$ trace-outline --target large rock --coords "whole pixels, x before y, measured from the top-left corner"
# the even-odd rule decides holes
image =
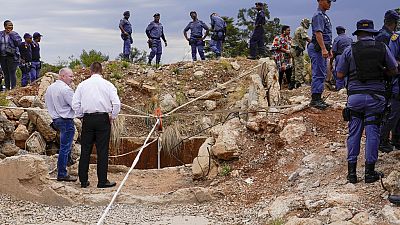
[[[376,218],[373,216],[369,215],[369,213],[367,212],[361,212],[357,214],[356,214],[350,222],[357,225],[372,225],[376,224]]]
[[[300,118],[290,118],[292,119],[288,120],[288,123],[284,128],[280,134],[280,137],[285,140],[286,140],[286,142],[290,144],[300,139],[305,133],[307,129],[303,121],[304,121],[303,117],[298,117]]]
[[[199,79],[203,77],[205,73],[202,71],[197,71],[194,73],[194,77],[198,78]]]
[[[237,61],[232,62],[230,63],[233,69],[237,71],[240,69],[240,66]]]
[[[162,99],[160,106],[161,106],[161,110],[164,112],[168,112],[172,110],[177,107],[178,107],[178,103],[177,103],[175,98],[170,94],[167,94],[163,96]]]
[[[3,130],[5,134],[5,137],[2,139],[10,139],[12,134],[14,131],[15,127],[13,123],[7,119],[6,115],[3,113],[1,113],[0,116],[0,126]]]
[[[258,68],[258,73],[262,80],[264,85],[264,88],[268,91],[267,95],[269,104],[270,106],[274,106],[279,105],[281,97],[280,91],[279,78],[278,80],[279,76],[278,71],[275,63],[272,59],[268,58],[261,58],[259,61],[259,65],[263,65]]]
[[[235,118],[227,122],[223,125],[216,126],[210,130],[211,135],[216,139],[216,143],[211,149],[214,156],[215,156],[219,159],[228,160],[236,159],[239,155],[239,151],[240,151],[236,142],[239,136],[239,130],[241,126],[239,119]]]
[[[29,121],[29,117],[27,112],[25,112],[20,116],[19,120],[19,124],[26,126],[28,126]]]
[[[211,147],[215,142],[214,138],[207,138],[200,148],[198,154],[198,155],[194,160],[192,166],[192,172],[194,179],[198,179],[203,178],[207,176],[211,177],[215,177],[217,175],[218,171],[216,164],[212,158],[211,153],[210,155],[211,149]]]
[[[44,96],[47,89],[55,80],[58,76],[59,75],[51,72],[47,72],[41,79],[38,91],[38,98],[43,101],[44,101]]]
[[[22,156],[18,156],[10,157],[0,161],[0,193],[14,196],[15,198],[33,202],[37,202],[50,205],[65,206],[73,205],[73,201],[58,194],[51,188],[51,182],[49,178],[47,166],[45,162],[41,157],[32,155],[24,155]]]
[[[267,208],[259,212],[258,216],[260,217],[266,215],[270,215],[272,219],[276,219],[285,217],[290,211],[298,208],[301,204],[302,200],[301,198],[294,195],[289,195],[291,196],[281,196],[275,199],[275,201],[270,204]]]
[[[8,119],[13,120],[18,120],[24,112],[24,110],[20,109],[4,109],[4,112],[8,118]],[[12,107],[16,107],[15,104],[12,103],[8,106]]]
[[[27,148],[26,150],[32,153],[36,153],[41,154],[45,153],[46,149],[46,143],[42,136],[41,136],[39,132],[35,131],[31,136],[26,142],[26,146]]]
[[[32,104],[34,101],[36,97],[34,96],[25,96],[21,97],[19,101],[18,102],[18,103],[21,107],[28,108],[32,106]]]
[[[3,142],[5,140],[6,134],[3,128],[1,126],[0,129],[0,142]]]
[[[330,222],[337,222],[346,221],[352,218],[353,216],[350,210],[339,207],[333,207],[335,208],[330,208],[326,209],[319,213],[320,216],[328,217]]]
[[[217,105],[216,101],[208,100],[207,99],[204,103],[206,108],[208,111],[212,111],[212,110],[216,109]]]
[[[79,158],[80,157],[81,149],[81,145],[77,143],[74,143],[72,147],[71,153],[71,157],[75,160]]]
[[[389,205],[385,205],[383,209],[382,208],[382,213],[384,217],[389,223],[390,224],[400,224],[400,209],[397,207],[393,207]]]
[[[13,133],[13,138],[15,141],[16,145],[20,148],[24,149],[25,147],[25,142],[29,137],[29,133],[26,126],[21,124],[17,127],[17,128]]]
[[[2,147],[1,148],[0,152],[6,156],[8,157],[13,156],[17,154],[19,152],[20,148],[19,148],[15,145],[12,143],[4,143]]]
[[[383,179],[384,185],[391,195],[400,195],[400,171],[396,170],[393,170],[389,175],[389,176]]]
[[[32,110],[28,110],[28,113],[30,121],[35,125],[37,129],[46,141],[50,142],[55,140],[56,136],[56,131],[52,128],[50,126],[51,122],[52,124],[52,119],[48,113],[44,111]]]

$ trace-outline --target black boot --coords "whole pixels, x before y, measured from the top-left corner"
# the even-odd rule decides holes
[[[380,172],[376,171],[375,170],[375,163],[365,163],[365,183],[372,183],[379,180],[382,176],[383,179],[384,175],[384,174]]]
[[[312,99],[310,103],[310,106],[321,110],[325,110],[328,106],[323,102],[321,98],[321,94],[312,94]]]
[[[288,84],[288,89],[291,90],[293,90],[295,87],[295,83],[296,82],[292,81]]]
[[[151,60],[148,60],[147,65],[150,66],[151,64]]]
[[[397,135],[393,135],[392,138],[392,145],[398,150],[400,150],[400,137]]]
[[[357,175],[356,173],[357,163],[352,163],[348,162],[348,172],[347,179],[349,182],[350,183],[357,183]]]
[[[381,139],[380,142],[379,147],[379,151],[383,152],[384,153],[389,153],[393,151],[393,148],[392,143],[391,145],[388,139]]]
[[[300,82],[296,82],[295,85],[296,90],[297,88],[301,87],[301,83]]]

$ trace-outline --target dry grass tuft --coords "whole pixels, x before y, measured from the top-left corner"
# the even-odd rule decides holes
[[[180,147],[181,146],[178,146],[183,139],[182,135],[181,134],[182,127],[179,123],[175,123],[165,128],[165,129],[162,136],[162,150],[167,152],[170,154],[172,154],[177,151]],[[176,147],[176,148],[173,147],[177,146]]]
[[[120,147],[121,137],[122,133],[125,128],[125,117],[123,116],[119,116],[112,122],[111,127],[111,135],[110,139],[111,143],[111,148],[116,149],[117,149]]]

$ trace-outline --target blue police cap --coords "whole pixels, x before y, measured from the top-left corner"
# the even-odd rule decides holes
[[[391,20],[396,21],[400,19],[400,17],[398,13],[394,10],[390,10],[386,11],[384,19],[387,20]]]
[[[129,15],[130,15],[130,11],[125,11],[123,14],[124,16]]]
[[[153,17],[160,16],[160,13],[155,13],[153,16]]]
[[[380,32],[374,29],[374,24],[372,20],[364,19],[357,22],[357,30],[352,34],[356,36],[359,31],[362,31],[374,34],[376,34]]]
[[[336,0],[335,0],[329,0],[327,1],[336,2]],[[319,2],[321,0],[316,0]]]
[[[33,38],[37,38],[42,36],[44,36],[39,33],[40,32],[35,32],[33,35]]]
[[[337,31],[342,30],[347,30],[342,26],[337,26],[336,29]]]
[[[25,33],[23,36],[23,38],[32,38],[32,37],[29,33]]]
[[[258,5],[262,6],[265,5],[261,2],[259,2],[255,3],[256,7]]]

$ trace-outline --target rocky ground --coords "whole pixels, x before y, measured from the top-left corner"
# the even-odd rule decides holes
[[[274,82],[263,82],[264,88],[260,90],[258,77],[250,74],[248,78],[219,90],[219,97],[196,102],[193,107],[182,109],[181,113],[235,109],[250,110],[265,109],[264,104],[271,103],[266,112],[248,113],[234,117],[223,124],[201,134],[209,137],[200,149],[199,154],[192,165],[156,170],[134,170],[106,219],[105,224],[299,224],[400,224],[400,209],[386,201],[388,192],[384,191],[379,183],[367,184],[363,183],[363,152],[358,167],[359,184],[349,184],[346,180],[346,147],[347,125],[342,119],[341,110],[346,100],[346,93],[326,91],[327,102],[333,105],[325,111],[308,108],[310,90],[307,85],[292,91],[284,90],[274,94]],[[117,188],[96,189],[96,165],[91,165],[89,179],[92,183],[88,189],[81,189],[78,183],[64,183],[53,180],[56,156],[34,155],[29,151],[15,151],[16,156],[6,158],[0,161],[0,218],[0,224],[95,224]],[[227,59],[223,61],[215,61],[166,65],[159,70],[142,66],[118,64],[118,70],[112,65],[116,62],[108,63],[106,72],[119,89],[123,103],[150,113],[158,104],[166,112],[207,90],[214,88],[254,66],[258,63],[241,59]],[[179,117],[166,121],[166,127],[175,122],[183,123],[186,128],[184,134],[189,135],[205,125],[222,121],[227,114],[216,116],[212,113],[191,118]],[[387,175],[399,167],[400,153],[396,151],[389,154],[381,155],[377,168]],[[124,136],[144,136],[149,128],[141,119],[126,119]],[[128,170],[125,166],[110,166],[109,178],[120,183]],[[36,95],[41,86],[37,84],[9,94],[17,100],[26,95]],[[398,190],[398,179],[384,181],[392,192]],[[88,72],[80,69],[78,81]],[[75,165],[69,169],[71,174],[78,173]],[[4,116],[10,121],[17,121],[10,116]],[[266,73],[275,73],[271,67]],[[280,102],[273,103],[277,95]],[[50,134],[45,143],[49,144]],[[14,122],[14,126],[18,127],[19,123]]]

